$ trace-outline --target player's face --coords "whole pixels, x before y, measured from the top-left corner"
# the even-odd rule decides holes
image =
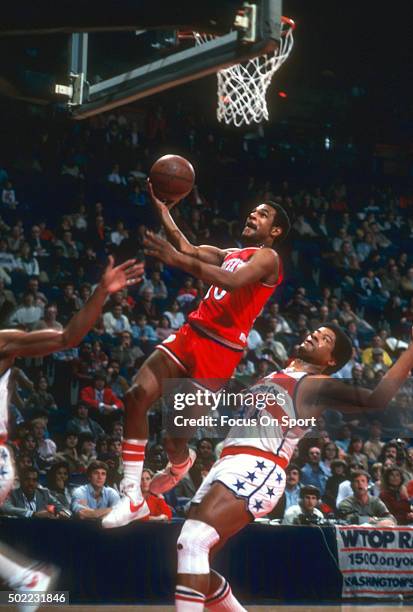
[[[272,207],[266,204],[260,204],[249,213],[244,229],[242,233],[242,237],[249,242],[254,243],[259,243],[273,235],[274,239],[280,230],[277,227],[273,225],[276,212]]]
[[[299,347],[297,354],[299,358],[308,363],[326,367],[335,365],[335,361],[332,354],[334,350],[336,337],[334,331],[325,327],[320,327],[308,335],[304,341]]]

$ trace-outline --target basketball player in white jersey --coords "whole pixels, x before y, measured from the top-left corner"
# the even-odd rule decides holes
[[[129,260],[114,268],[114,260],[110,256],[108,265],[97,288],[83,308],[74,315],[63,330],[47,329],[39,331],[27,332],[15,329],[0,330],[0,505],[4,502],[14,483],[14,467],[7,444],[8,407],[10,391],[9,384],[11,369],[16,358],[43,356],[78,345],[96,321],[101,312],[102,307],[109,294],[140,282],[144,271],[143,264],[133,260]],[[34,563],[26,559],[17,561],[7,547],[0,544],[0,580],[10,588],[22,592],[42,592],[48,590],[56,572],[54,568]],[[20,611],[27,610],[33,612],[39,607],[31,605],[28,607],[20,606]]]
[[[261,411],[250,400],[243,418],[245,424],[231,428],[224,444],[223,452],[206,477],[192,500],[191,508],[178,540],[178,573],[175,600],[177,612],[198,612],[205,610],[238,612],[244,609],[234,596],[227,581],[210,567],[210,554],[223,546],[227,540],[256,518],[266,515],[274,508],[283,493],[285,485],[285,470],[299,441],[312,425],[311,420],[328,408],[350,413],[384,409],[413,369],[413,344],[403,353],[373,391],[348,385],[328,376],[341,368],[350,358],[352,350],[349,338],[336,325],[325,325],[312,332],[300,346],[297,356],[283,372],[269,374],[247,391],[262,401]],[[291,419],[302,419],[298,427]]]

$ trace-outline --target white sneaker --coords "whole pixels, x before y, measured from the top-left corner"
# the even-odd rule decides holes
[[[142,519],[150,514],[149,508],[145,500],[142,495],[140,488],[137,484],[129,481],[123,481],[122,486],[122,491],[124,495],[121,499],[103,519],[102,521],[102,525],[105,529],[120,527],[126,525],[135,520]]]
[[[196,460],[197,454],[193,449],[189,448],[189,456],[186,462],[181,467],[177,468],[177,466],[169,462],[165,468],[156,474],[154,476],[150,484],[150,492],[156,495],[161,494],[170,490],[179,482],[180,482],[185,475],[190,469]]]
[[[46,593],[53,590],[59,574],[59,570],[54,566],[43,563],[39,563],[28,568],[24,573],[21,579],[18,583],[13,585],[14,591],[19,594],[30,593]],[[22,603],[17,605],[17,610],[20,612],[35,612],[42,604],[28,604]]]

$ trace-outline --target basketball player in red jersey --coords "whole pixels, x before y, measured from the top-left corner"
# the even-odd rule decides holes
[[[10,451],[7,445],[8,407],[10,392],[10,375],[15,359],[19,357],[32,357],[48,355],[56,351],[61,351],[78,345],[95,322],[108,295],[124,288],[140,282],[144,272],[143,263],[136,264],[135,260],[130,260],[114,268],[113,258],[109,258],[109,263],[98,286],[84,307],[74,315],[63,330],[48,329],[30,332],[14,329],[0,330],[0,504],[3,503],[14,484],[14,467]],[[19,558],[4,545],[0,543],[0,580],[9,587],[21,593],[48,591],[56,573],[54,568],[25,559]],[[40,604],[17,604],[20,612],[35,611]],[[50,519],[55,517],[50,513]]]
[[[285,470],[299,441],[312,425],[312,419],[317,417],[326,409],[335,409],[347,413],[358,413],[368,410],[384,410],[413,369],[413,342],[399,358],[373,391],[347,385],[329,376],[350,360],[352,349],[351,342],[341,329],[334,325],[325,325],[312,332],[301,345],[296,358],[282,372],[269,374],[247,391],[262,402],[259,410],[249,401],[241,423],[229,430],[220,459],[213,466],[193,498],[188,520],[184,524],[178,540],[178,573],[175,600],[177,612],[200,612],[205,609],[216,612],[224,611],[239,612],[244,609],[234,596],[227,581],[210,567],[210,555],[223,546],[227,540],[256,518],[266,515],[274,508],[283,493],[285,485]],[[298,425],[292,419],[304,419]]]
[[[274,242],[285,238],[290,228],[290,222],[286,213],[278,203],[266,202],[255,207],[248,216],[242,235],[246,248],[225,250],[212,246],[195,246],[190,243],[176,225],[167,206],[156,197],[149,181],[148,188],[152,201],[159,215],[169,242],[151,232],[146,233],[145,252],[169,265],[178,267],[211,285],[197,310],[189,315],[189,321],[159,345],[142,366],[125,398],[125,438],[123,446],[124,478],[122,482],[123,497],[102,522],[105,528],[118,527],[147,515],[149,511],[140,491],[140,482],[148,434],[146,414],[151,405],[162,395],[162,380],[180,378],[215,379],[217,386],[212,390],[217,390],[229,379],[240,360],[250,331],[256,318],[282,278],[282,266],[278,254],[272,249]],[[195,460],[195,452],[188,449],[185,438],[167,438],[164,443],[170,461],[165,470],[154,477],[151,484],[151,493],[160,494],[174,487],[190,468]]]

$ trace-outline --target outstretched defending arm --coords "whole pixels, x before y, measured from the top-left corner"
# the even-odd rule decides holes
[[[166,264],[177,267],[207,283],[216,285],[228,291],[256,282],[270,276],[278,277],[278,271],[279,263],[277,254],[271,248],[263,248],[257,251],[250,260],[233,272],[211,265],[179,252],[168,242],[151,232],[147,232],[144,242],[145,246],[145,254],[158,258]]]
[[[151,198],[152,202],[160,217],[161,222],[168,239],[175,248],[180,252],[186,255],[194,258],[206,263],[217,266],[221,265],[224,258],[228,251],[213,246],[207,245],[196,246],[190,243],[186,237],[176,224],[170,213],[170,211],[177,202],[169,207],[155,196],[152,185],[148,178],[148,192]]]
[[[26,332],[19,330],[6,330],[0,331],[0,359],[30,356],[42,356],[78,345],[97,319],[108,294],[116,292],[126,286],[130,286],[139,282],[144,272],[143,263],[136,264],[135,260],[129,260],[114,268],[114,262],[111,256],[108,265],[97,288],[84,307],[73,316],[63,331],[48,329],[40,331]]]
[[[302,383],[306,383],[306,389],[303,389],[304,397],[304,404],[308,406],[313,405],[321,412],[328,408],[350,413],[361,412],[368,410],[377,411],[385,410],[389,403],[409,376],[413,366],[413,341],[386,373],[373,391],[363,388],[352,387],[329,377],[310,377]]]

